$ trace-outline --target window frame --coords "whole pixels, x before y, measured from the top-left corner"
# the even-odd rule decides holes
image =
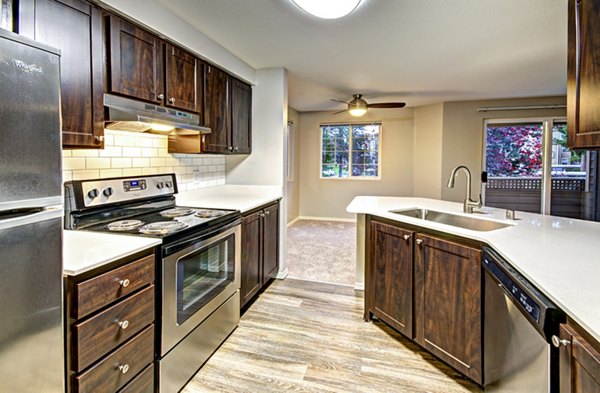
[[[382,176],[382,144],[383,124],[379,121],[372,121],[368,122],[343,122],[321,123],[319,126],[319,142],[320,146],[319,169],[319,180],[342,180],[346,181],[351,180],[363,180],[372,181],[381,180]],[[323,127],[332,126],[349,126],[349,139],[348,144],[349,148],[348,150],[349,154],[348,161],[349,162],[348,177],[325,177],[322,175],[323,165]],[[377,176],[352,176],[352,170],[353,163],[352,160],[352,150],[353,126],[364,126],[366,125],[379,126],[378,138],[377,165]]]

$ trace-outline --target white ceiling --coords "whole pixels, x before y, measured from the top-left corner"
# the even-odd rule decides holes
[[[298,9],[290,0],[157,0],[164,6],[255,68],[284,67],[289,70],[289,104],[299,111],[343,109],[344,105],[331,102],[329,98],[350,99],[353,92],[363,93],[368,102],[403,101],[409,106],[418,106],[436,102],[477,99],[564,95],[566,91],[566,40],[567,0],[364,0],[354,12],[345,18],[329,20],[315,18]]]

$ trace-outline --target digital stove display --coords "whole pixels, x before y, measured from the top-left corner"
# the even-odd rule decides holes
[[[142,179],[140,180],[129,180],[123,181],[123,187],[125,192],[138,191],[147,189],[146,180]]]

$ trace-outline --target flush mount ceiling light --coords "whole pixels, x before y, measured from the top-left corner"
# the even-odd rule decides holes
[[[320,18],[327,19],[334,19],[342,17],[350,13],[355,10],[361,1],[362,0],[292,0],[292,2],[305,11]]]

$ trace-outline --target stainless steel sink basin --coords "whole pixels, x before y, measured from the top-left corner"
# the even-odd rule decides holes
[[[389,212],[406,216],[439,223],[463,228],[476,231],[491,231],[511,226],[512,225],[485,219],[479,219],[467,217],[459,215],[431,210],[414,208],[416,209],[411,209],[393,210]]]

